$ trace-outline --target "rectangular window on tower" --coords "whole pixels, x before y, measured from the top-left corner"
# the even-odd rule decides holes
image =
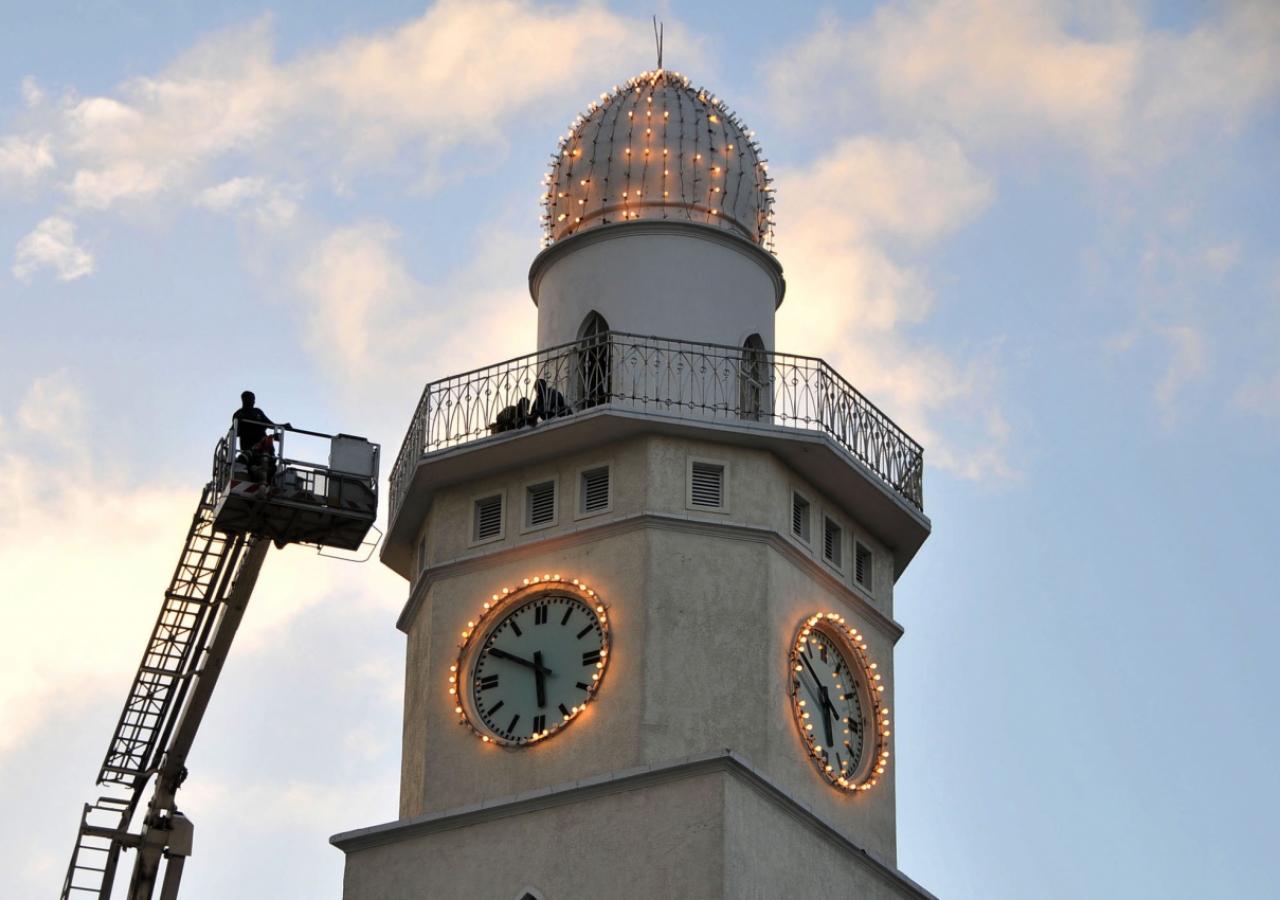
[[[791,511],[791,529],[793,536],[808,544],[811,539],[811,504],[805,497],[798,492],[793,491]]]
[[[556,524],[556,484],[555,479],[528,485],[525,490],[524,529],[539,528]]]
[[[833,521],[829,518],[824,517],[823,550],[824,559],[837,568],[842,568],[842,529]]]
[[[610,511],[612,507],[612,492],[610,470],[608,464],[583,470],[579,477],[578,502],[578,516],[588,516]]]
[[[503,494],[498,494],[476,500],[474,506],[473,543],[480,543],[501,539],[503,535]]]
[[[858,542],[855,546],[855,581],[869,591],[873,590],[873,558],[870,549]]]
[[[688,485],[687,506],[692,509],[727,510],[726,465],[722,462],[703,460],[690,460],[688,472]]]

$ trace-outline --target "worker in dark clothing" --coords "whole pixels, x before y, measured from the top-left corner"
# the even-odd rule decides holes
[[[275,425],[266,414],[255,406],[256,397],[252,391],[244,391],[242,395],[242,407],[233,413],[233,423],[236,427],[241,452],[245,457],[251,473],[258,481],[269,482],[275,470],[275,458],[274,437],[268,433],[267,426]],[[287,422],[283,427],[291,427]]]

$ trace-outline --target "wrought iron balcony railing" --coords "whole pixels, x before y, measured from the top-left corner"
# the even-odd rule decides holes
[[[922,447],[821,359],[751,349],[609,332],[427,384],[390,477],[390,517],[394,522],[421,456],[558,417],[575,415],[600,406],[690,420],[752,423],[823,432],[916,509],[922,510]]]

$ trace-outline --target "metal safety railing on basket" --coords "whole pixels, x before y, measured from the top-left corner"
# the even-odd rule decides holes
[[[923,451],[918,443],[821,359],[756,349],[609,332],[433,382],[425,387],[390,478],[390,517],[394,521],[421,456],[552,418],[578,414],[600,406],[669,417],[776,426],[824,433],[916,509],[922,510]]]

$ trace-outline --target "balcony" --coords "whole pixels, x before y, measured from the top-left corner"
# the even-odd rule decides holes
[[[500,440],[509,434],[607,410],[669,422],[678,419],[693,425],[729,425],[769,431],[817,432],[832,440],[842,453],[917,514],[922,514],[923,449],[889,418],[821,359],[747,348],[695,343],[609,332],[427,384],[390,477],[390,521],[393,529],[422,458],[471,443]]]

